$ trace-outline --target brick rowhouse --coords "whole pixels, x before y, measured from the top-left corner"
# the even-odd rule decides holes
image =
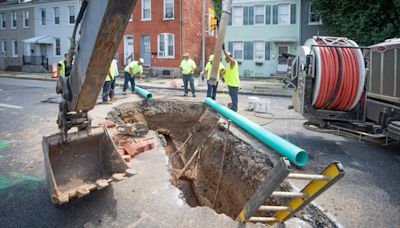
[[[127,44],[129,36],[133,36],[133,52],[134,60],[147,57],[145,67],[150,68],[153,76],[170,75],[178,76],[180,72],[179,67],[182,53],[188,52],[196,63],[199,70],[201,70],[202,54],[202,8],[201,1],[187,0],[173,0],[173,14],[172,18],[165,18],[164,2],[167,0],[150,0],[150,12],[151,17],[148,19],[142,19],[143,15],[143,9],[142,5],[146,0],[139,0],[136,5],[118,49],[118,57],[119,67],[122,68],[126,63],[131,61],[129,48]],[[167,57],[160,56],[159,39],[160,34],[173,34],[174,43],[173,54]],[[213,53],[216,38],[210,37],[206,31],[206,61],[208,60],[208,56]],[[207,8],[206,13],[208,8],[213,8],[211,0],[206,0]],[[150,52],[148,45],[145,45],[146,39],[150,38]],[[206,30],[208,30],[208,18],[206,15]]]

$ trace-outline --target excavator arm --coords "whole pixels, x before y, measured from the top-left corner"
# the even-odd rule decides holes
[[[64,142],[68,141],[67,132],[73,127],[78,127],[78,131],[85,129],[90,130],[90,123],[87,114],[95,105],[109,68],[111,62],[126,28],[130,16],[137,0],[86,0],[82,2],[82,7],[77,19],[71,43],[70,55],[70,63],[72,66],[70,77],[60,77],[57,87],[57,92],[62,94],[58,119],[58,124],[62,138]],[[80,38],[78,43],[75,42],[75,36],[80,24]]]

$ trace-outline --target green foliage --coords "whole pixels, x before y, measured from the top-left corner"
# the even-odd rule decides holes
[[[219,21],[221,17],[222,7],[222,0],[212,0],[215,12],[216,12],[216,17],[218,21]]]
[[[324,25],[326,27],[327,35],[345,37],[352,39],[360,45],[365,46],[382,42],[386,39],[400,37],[400,0],[364,0],[360,1],[354,0],[313,0],[314,7],[317,15],[321,17]]]

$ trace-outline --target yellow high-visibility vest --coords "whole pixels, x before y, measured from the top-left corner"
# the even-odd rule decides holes
[[[224,78],[225,82],[228,86],[235,87],[239,87],[239,80],[238,64],[235,60],[235,64],[233,68],[232,69],[229,61],[226,67],[225,75]]]

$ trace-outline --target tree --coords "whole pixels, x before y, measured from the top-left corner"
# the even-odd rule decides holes
[[[223,4],[222,0],[212,0],[213,4],[217,19],[217,21],[220,21],[222,10],[222,4]]]
[[[400,0],[345,0],[313,0],[313,5],[317,16],[321,17],[324,25],[326,28],[327,34],[334,36],[345,37],[352,39],[360,45],[365,46],[377,43],[382,42],[386,39],[400,37]]]

